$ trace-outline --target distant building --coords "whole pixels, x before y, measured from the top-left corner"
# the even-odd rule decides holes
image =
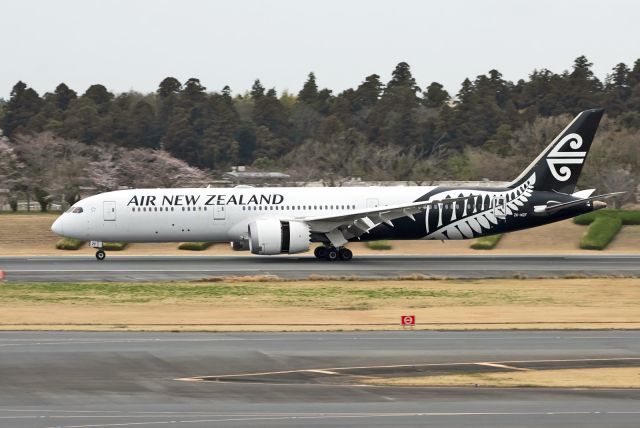
[[[290,179],[290,175],[278,172],[269,172],[247,171],[244,166],[238,166],[236,167],[232,167],[232,171],[223,174],[222,178],[230,181],[237,185],[283,185]]]

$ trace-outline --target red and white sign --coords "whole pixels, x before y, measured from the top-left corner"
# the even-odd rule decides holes
[[[414,326],[415,324],[415,316],[413,315],[405,315],[401,316],[401,324],[404,326]]]

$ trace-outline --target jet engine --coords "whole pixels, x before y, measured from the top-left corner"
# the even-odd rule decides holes
[[[248,227],[249,239],[249,246],[252,253],[260,255],[273,255],[283,253],[288,253],[290,254],[308,251],[310,243],[310,236],[309,227],[306,223],[298,221],[281,221],[277,219],[263,219],[250,223]]]

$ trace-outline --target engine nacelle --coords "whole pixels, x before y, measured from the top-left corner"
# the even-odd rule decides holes
[[[293,254],[309,250],[310,240],[309,226],[306,223],[297,221],[281,221],[277,219],[264,219],[250,223],[248,228],[249,238],[249,246],[252,253],[262,255],[273,255],[283,253]]]

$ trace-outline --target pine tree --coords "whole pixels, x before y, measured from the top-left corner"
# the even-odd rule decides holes
[[[298,100],[303,103],[314,106],[318,100],[318,88],[315,75],[313,72],[310,72],[307,80],[304,84],[302,89],[298,94]]]
[[[55,97],[55,103],[58,109],[63,110],[67,110],[71,101],[77,98],[77,93],[69,88],[65,83],[60,83],[56,88],[54,93]]]
[[[427,107],[436,108],[440,107],[450,100],[450,96],[446,90],[444,89],[443,85],[437,82],[432,82],[423,93],[423,104]]]
[[[10,97],[5,108],[5,113],[2,126],[5,134],[11,137],[15,131],[24,131],[28,130],[30,120],[38,114],[42,107],[43,103],[37,92],[19,80],[14,86],[11,92]]]
[[[99,113],[102,114],[108,111],[110,102],[114,99],[114,94],[108,91],[104,85],[98,84],[94,84],[89,87],[82,97],[90,100],[94,102],[97,108]]]
[[[264,96],[265,94],[265,89],[261,83],[259,79],[256,79],[253,84],[250,94],[252,98],[254,101]]]
[[[161,98],[165,98],[179,93],[182,87],[182,85],[176,78],[172,77],[168,77],[163,79],[158,88],[156,92]]]
[[[392,89],[396,87],[405,87],[411,89],[415,93],[420,91],[420,89],[411,73],[409,64],[405,62],[400,62],[396,67],[392,73],[392,78],[387,85],[387,90]]]
[[[373,74],[366,77],[364,82],[359,85],[355,92],[355,96],[353,102],[354,108],[357,109],[374,106],[378,101],[383,91],[384,86],[380,80],[380,76],[376,74]]]

